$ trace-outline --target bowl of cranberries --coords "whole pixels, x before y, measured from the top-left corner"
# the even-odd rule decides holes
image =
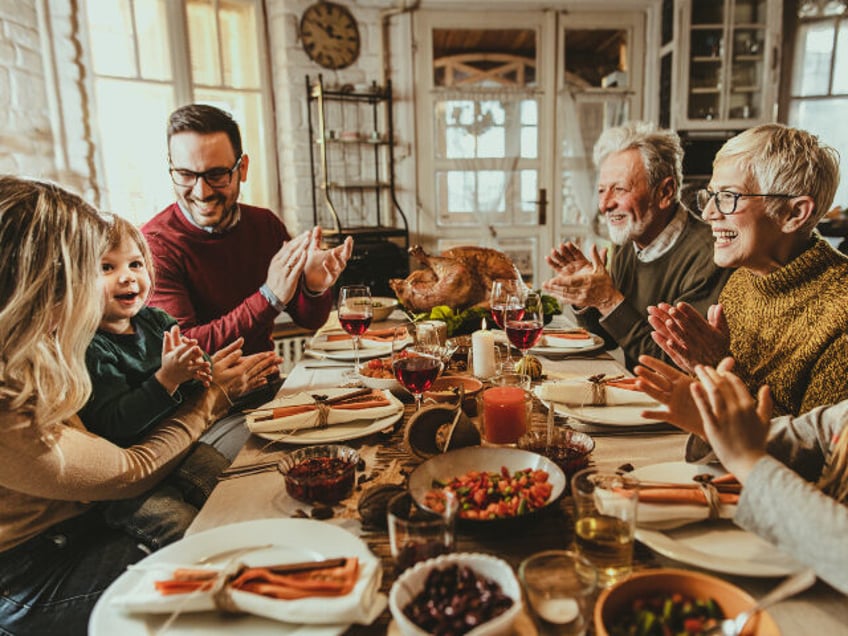
[[[346,445],[324,445],[303,447],[291,452],[281,460],[280,469],[284,477],[286,490],[290,496],[302,502],[312,504],[316,503],[332,505],[347,497],[352,493],[359,456],[356,450]]]

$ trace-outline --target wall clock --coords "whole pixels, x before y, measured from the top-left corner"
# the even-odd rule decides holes
[[[322,0],[307,8],[302,16],[300,24],[300,36],[302,45],[309,58],[325,68],[340,69],[350,66],[358,57],[360,50],[360,36],[356,20],[349,10],[342,5]]]

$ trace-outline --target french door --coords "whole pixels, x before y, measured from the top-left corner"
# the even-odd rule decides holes
[[[442,251],[456,245],[490,246],[510,254],[526,279],[536,286],[550,273],[543,261],[551,246],[565,238],[593,238],[596,204],[592,146],[603,128],[641,115],[644,59],[644,15],[640,13],[590,14],[523,11],[505,12],[420,11],[415,18],[416,111],[420,241],[431,250]]]

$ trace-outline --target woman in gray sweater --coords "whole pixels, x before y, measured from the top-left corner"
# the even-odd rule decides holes
[[[694,434],[687,443],[686,460],[701,462],[718,459],[744,485],[734,520],[736,524],[761,536],[801,562],[812,567],[821,578],[844,594],[848,594],[848,551],[845,547],[845,538],[848,534],[848,400],[829,406],[819,407],[800,416],[786,416],[770,419],[772,403],[769,387],[761,387],[755,400],[740,378],[731,372],[734,360],[727,358],[716,367],[696,366],[694,379],[652,357],[642,356],[636,372],[640,379],[637,386],[667,406],[668,411],[645,413],[668,421]]]

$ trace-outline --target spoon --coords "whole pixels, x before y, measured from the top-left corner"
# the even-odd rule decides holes
[[[773,604],[806,590],[816,581],[816,575],[812,569],[804,569],[794,574],[783,581],[771,591],[761,598],[749,609],[740,613],[736,617],[723,620],[720,625],[709,631],[707,635],[726,636],[739,636],[749,620],[760,611]]]

